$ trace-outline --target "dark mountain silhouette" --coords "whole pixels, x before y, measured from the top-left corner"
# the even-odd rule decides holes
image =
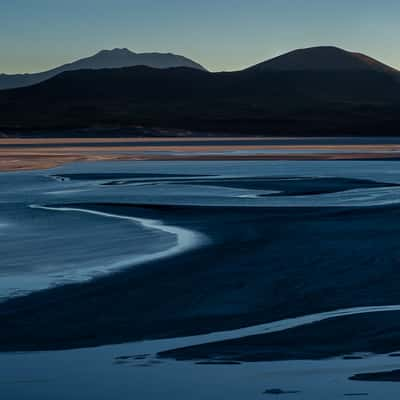
[[[321,53],[321,49],[310,49],[307,53],[311,57],[302,56],[302,68],[259,68],[262,64],[242,71],[226,73],[212,73],[198,69],[181,67],[166,69],[157,69],[142,66],[118,69],[82,70],[63,73],[51,79],[31,87],[4,91],[0,91],[0,129],[59,129],[100,126],[141,126],[244,133],[321,135],[340,134],[365,134],[380,135],[399,134],[400,118],[400,85],[397,72],[389,67],[367,68],[365,64],[382,65],[360,56],[355,56],[360,63],[358,68],[354,60],[347,63],[352,67],[343,68],[349,53],[337,49],[333,50],[337,57],[331,56],[328,69],[326,55],[322,61],[316,55]],[[325,48],[322,53],[331,53],[333,48]],[[291,56],[287,59],[286,66],[291,63]]]
[[[81,59],[44,72],[28,74],[16,74],[14,75],[0,74],[0,90],[3,89],[15,88],[27,86],[42,82],[63,72],[84,69],[94,69],[117,68],[142,65],[155,68],[188,67],[202,70],[206,70],[201,65],[185,57],[169,53],[135,53],[125,48],[121,49],[116,48],[112,50],[103,50],[90,57]]]
[[[282,71],[297,71],[301,70],[324,71],[334,70],[337,71],[369,71],[393,73],[398,73],[400,72],[364,54],[351,52],[332,46],[322,46],[295,50],[256,65],[249,68],[254,70],[265,71],[277,70]]]

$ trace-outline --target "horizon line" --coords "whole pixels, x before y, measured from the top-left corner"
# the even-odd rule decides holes
[[[166,51],[157,51],[153,50],[149,51],[143,51],[137,52],[125,46],[119,47],[105,48],[93,51],[89,55],[77,56],[73,59],[72,59],[45,67],[43,69],[29,72],[0,72],[0,76],[25,75],[36,74],[53,70],[59,67],[73,63],[83,59],[92,57],[104,51],[127,50],[132,53],[137,55],[146,54],[172,54],[172,55],[184,57],[192,61],[201,65],[206,71],[215,73],[222,72],[235,72],[243,70],[259,64],[290,53],[295,51],[318,48],[336,48],[351,53],[360,54],[371,58],[395,70],[400,72],[400,66],[396,66],[392,64],[382,60],[378,57],[366,53],[361,51],[354,50],[350,50],[344,47],[332,44],[318,44],[320,45],[304,46],[287,50],[283,50],[274,55],[246,65],[242,67],[238,67],[230,69],[212,69],[210,68],[199,60],[178,52],[174,52],[170,50]]]

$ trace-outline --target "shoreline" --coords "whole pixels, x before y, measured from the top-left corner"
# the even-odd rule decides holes
[[[388,153],[347,153],[309,154],[267,154],[245,155],[234,155],[230,154],[224,155],[153,155],[139,154],[135,155],[123,154],[76,154],[62,153],[50,155],[48,154],[7,153],[0,151],[0,173],[5,172],[29,171],[50,169],[70,163],[77,162],[118,161],[338,161],[342,160],[349,161],[361,161],[365,160],[372,161],[396,161],[400,160],[400,154],[396,155]]]
[[[38,170],[53,168],[70,162],[121,161],[252,161],[267,160],[284,161],[303,160],[307,161],[342,160],[400,160],[400,139],[386,138],[376,138],[318,137],[312,138],[300,136],[296,137],[258,137],[229,136],[225,137],[179,137],[167,138],[163,137],[135,138],[118,137],[80,138],[76,137],[68,138],[0,138],[0,172],[8,172]]]
[[[139,225],[146,229],[163,231],[176,237],[176,242],[172,247],[149,254],[138,256],[133,255],[124,260],[116,261],[101,267],[97,265],[91,268],[86,268],[74,271],[67,276],[64,276],[60,279],[50,274],[45,277],[40,276],[38,282],[34,284],[35,279],[29,278],[29,287],[25,288],[21,288],[16,292],[14,288],[9,293],[5,292],[0,298],[0,303],[20,297],[65,285],[63,280],[67,279],[67,284],[77,284],[91,281],[100,277],[106,277],[110,274],[123,271],[128,268],[136,268],[148,263],[159,261],[182,254],[199,247],[208,240],[207,238],[199,232],[164,223],[160,220],[107,213],[88,209],[69,207],[54,207],[31,204],[29,208],[57,212],[72,212],[85,213],[107,218],[112,218],[126,220]],[[5,280],[0,287],[7,287],[7,278],[2,278]],[[12,282],[16,277],[11,277]]]
[[[397,244],[393,230],[398,231],[399,207],[375,207],[364,209],[345,208],[253,209],[233,207],[194,207],[187,206],[166,208],[154,206],[100,204],[92,208],[97,211],[163,221],[168,224],[196,230],[213,239],[203,248],[197,248],[175,257],[152,261],[143,268],[128,268],[92,281],[63,286],[35,293],[0,304],[0,347],[2,351],[46,350],[91,347],[135,341],[198,335],[211,332],[226,331],[313,314],[323,313],[327,310],[361,307],[376,298],[374,306],[399,303],[397,286],[389,286],[393,281],[387,272],[393,266],[389,250]],[[380,235],[380,242],[366,255],[362,245],[364,233],[370,230]],[[312,248],[313,260],[325,259],[325,269],[316,269],[309,259],[301,261],[300,255]],[[349,258],[358,262],[356,266],[363,266],[363,274],[354,279],[353,269],[342,269]],[[277,254],[281,255],[277,267],[283,273],[292,274],[294,281],[288,286],[279,274],[273,274]],[[382,278],[366,292],[362,289],[375,275],[378,262]],[[398,319],[387,319],[384,312],[378,312],[383,327],[395,325]],[[333,285],[340,285],[341,289],[322,301],[320,294],[330,290]],[[106,310],[112,317],[112,323],[106,323],[96,310]],[[312,243],[316,230],[321,242],[320,250],[315,249]],[[287,253],[287,245],[296,237],[299,244]],[[245,244],[250,251],[244,253],[240,250]],[[337,248],[342,248],[344,256],[338,255]],[[383,296],[382,287],[391,287]],[[295,219],[296,225],[285,224]],[[249,306],[258,311],[249,313]],[[269,246],[259,246],[260,240]],[[166,324],[165,315],[171,316]],[[336,234],[332,238],[332,226]],[[326,326],[320,321],[318,327]],[[386,349],[392,342],[381,348]],[[341,323],[342,327],[352,327]]]

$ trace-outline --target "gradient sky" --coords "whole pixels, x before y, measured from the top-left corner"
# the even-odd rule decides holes
[[[0,72],[8,73],[41,71],[94,53],[103,48],[126,47],[136,52],[149,51],[172,52],[185,55],[201,63],[210,70],[233,70],[242,68],[295,48],[319,45],[335,45],[351,50],[363,52],[400,69],[400,52],[399,48],[400,30],[400,0],[192,0],[0,0]]]

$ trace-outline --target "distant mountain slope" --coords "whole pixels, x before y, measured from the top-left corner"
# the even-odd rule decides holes
[[[346,71],[352,71],[359,70],[394,73],[400,72],[364,54],[351,52],[332,46],[322,46],[295,50],[258,64],[248,69],[263,70],[269,70],[292,71],[306,70],[321,71],[325,70]]]
[[[14,75],[0,74],[0,90],[28,86],[41,82],[57,75],[63,72],[84,69],[92,69],[117,68],[142,65],[157,68],[188,67],[202,70],[206,69],[199,64],[185,57],[169,53],[134,53],[127,49],[115,49],[111,50],[103,50],[94,55],[44,72],[29,74],[18,74]]]
[[[102,126],[130,126],[134,125],[179,128],[198,130],[272,134],[382,134],[400,134],[400,84],[393,70],[365,68],[363,62],[360,67],[343,68],[342,55],[339,51],[339,60],[331,59],[331,68],[313,68],[313,63],[309,68],[293,69],[267,69],[254,67],[242,71],[227,73],[213,73],[191,68],[158,69],[141,66],[117,69],[85,70],[67,72],[34,86],[0,92],[0,128],[24,129],[41,128],[51,129]],[[322,60],[315,61],[325,65]]]

